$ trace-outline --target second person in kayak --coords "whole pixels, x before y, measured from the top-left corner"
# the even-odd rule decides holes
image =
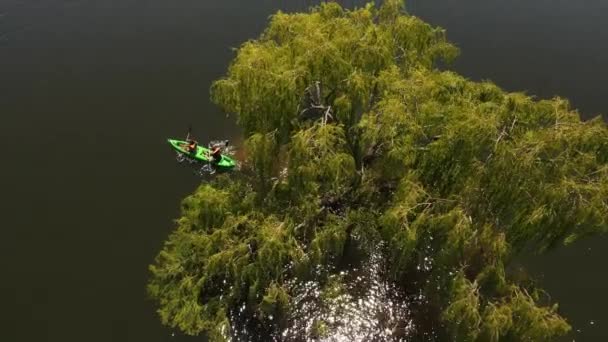
[[[220,162],[222,157],[221,154],[221,148],[219,144],[214,144],[211,148],[209,153],[210,159],[210,161],[216,164]]]

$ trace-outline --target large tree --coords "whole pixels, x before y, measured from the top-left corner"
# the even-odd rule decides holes
[[[530,279],[510,270],[510,261],[524,250],[541,252],[608,229],[608,130],[600,119],[583,122],[563,98],[536,101],[522,93],[507,93],[489,82],[477,83],[436,67],[438,61],[450,62],[458,50],[446,40],[444,31],[405,13],[401,0],[385,0],[382,6],[347,10],[334,3],[325,3],[306,13],[276,13],[259,39],[242,44],[225,77],[212,84],[212,99],[225,110],[236,114],[245,135],[248,154],[243,173],[220,177],[200,187],[182,202],[182,217],[151,268],[150,293],[158,303],[161,322],[189,334],[204,333],[217,342],[231,336],[272,336],[276,339],[328,337],[344,327],[324,314],[352,289],[348,273],[380,259],[382,280],[394,285],[397,301],[410,301],[409,312],[391,328],[367,336],[378,338],[434,336],[459,341],[548,341],[571,329],[545,294]],[[321,308],[312,325],[283,336],[280,332],[295,326],[304,284],[316,283],[315,306]]]

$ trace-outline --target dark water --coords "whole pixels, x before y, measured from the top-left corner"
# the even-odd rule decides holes
[[[176,166],[163,139],[182,134],[191,122],[200,140],[238,137],[238,129],[208,102],[209,83],[223,74],[233,53],[230,48],[258,35],[270,14],[280,8],[288,10],[302,9],[314,1],[192,0],[169,1],[151,0],[0,0],[0,228],[0,307],[0,341],[189,341],[198,339],[171,336],[171,331],[161,327],[144,290],[148,265],[160,249],[178,212],[179,200],[193,190],[199,180],[186,169]],[[410,12],[448,29],[449,38],[464,50],[454,69],[473,79],[491,79],[508,90],[524,90],[545,98],[557,94],[570,98],[586,117],[608,112],[604,93],[608,79],[608,28],[603,21],[608,15],[608,2],[601,0],[566,1],[410,0]],[[600,341],[608,339],[608,277],[604,268],[607,238],[598,238],[527,261],[576,328],[581,330],[567,340]]]

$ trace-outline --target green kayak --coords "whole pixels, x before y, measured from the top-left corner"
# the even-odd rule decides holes
[[[197,149],[196,153],[190,153],[186,151],[187,142],[182,140],[171,139],[167,139],[168,142],[177,152],[182,154],[186,157],[202,162],[210,162],[209,155],[210,150],[209,149],[199,145]],[[229,157],[222,155],[221,161],[215,165],[226,170],[234,168],[236,165],[235,161]]]

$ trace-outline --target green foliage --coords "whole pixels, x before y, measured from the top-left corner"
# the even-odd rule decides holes
[[[216,81],[211,88],[212,99],[225,110],[237,114],[239,124],[244,128],[246,136],[277,130],[282,141],[289,136],[300,108],[301,98],[305,88],[314,82],[322,84],[322,97],[328,100],[327,106],[338,107],[338,116],[345,125],[353,124],[356,113],[369,107],[371,98],[375,95],[376,78],[381,71],[395,65],[397,61],[409,69],[429,67],[436,58],[452,58],[457,50],[445,41],[444,31],[434,28],[414,17],[400,15],[400,1],[388,1],[379,11],[370,5],[353,11],[344,10],[337,3],[324,3],[307,14],[288,14],[279,12],[272,16],[268,27],[259,39],[242,45],[230,67],[226,78]],[[381,19],[381,25],[374,24],[376,18]]]
[[[287,292],[283,287],[276,284],[271,284],[268,288],[265,295],[262,300],[260,305],[260,309],[265,316],[272,316],[276,317],[282,314],[286,313],[289,305],[289,296]]]
[[[185,214],[179,220],[180,226],[187,227],[191,230],[200,230],[207,231],[222,224],[230,208],[229,195],[226,191],[217,190],[209,185],[202,185],[195,193],[185,199],[182,204],[182,210]]]
[[[513,319],[510,307],[506,305],[497,305],[490,302],[484,309],[482,322],[482,336],[481,340],[486,340],[490,342],[497,342],[501,340],[513,326]]]
[[[265,196],[269,189],[271,176],[277,167],[276,160],[277,149],[276,138],[273,133],[256,133],[249,137],[245,143],[246,149],[249,157],[248,160],[251,168],[256,174],[255,184],[260,196]]]
[[[474,341],[478,336],[482,319],[479,310],[480,302],[477,285],[468,281],[464,275],[459,273],[453,282],[452,295],[450,303],[445,310],[442,317],[444,321],[448,324],[448,328],[456,340],[461,341]]]
[[[319,339],[328,337],[329,333],[329,329],[326,323],[320,320],[315,320],[312,327],[311,328],[311,337],[314,339]]]
[[[468,281],[463,273],[458,273],[452,283],[450,303],[443,312],[442,319],[447,323],[450,333],[457,341],[498,341],[502,340],[517,341],[550,341],[555,337],[567,333],[570,329],[569,325],[556,312],[558,306],[548,307],[538,306],[537,301],[523,289],[513,286],[508,295],[503,298],[500,303],[484,302],[484,298],[480,295],[477,283]]]
[[[556,337],[564,334],[571,329],[564,319],[556,314],[557,305],[550,307],[539,307],[533,297],[524,291],[515,289],[510,297],[510,301],[508,304],[512,309],[513,324],[512,329],[509,333],[513,336],[525,341],[549,341]]]
[[[484,190],[484,196],[478,196],[486,202],[478,204],[485,213],[494,215],[509,231],[508,237],[515,246],[545,249],[560,243],[573,241],[581,237],[597,231],[606,231],[606,190],[607,178],[605,157],[607,132],[604,124],[596,120],[585,123],[565,123],[542,129],[528,130],[519,138],[496,150],[496,158],[482,174],[481,184]],[[500,184],[516,184],[516,187],[505,187]]]
[[[242,174],[219,178],[201,187],[183,201],[181,218],[150,269],[149,293],[157,301],[162,322],[190,334],[206,333],[213,341],[225,340],[234,333],[235,311],[262,326],[280,331],[293,306],[299,283],[312,280],[322,284],[321,300],[330,304],[332,298],[346,290],[335,275],[353,250],[368,258],[379,253],[388,261],[386,276],[405,292],[424,296],[431,315],[412,316],[457,341],[549,341],[570,331],[567,323],[534,285],[526,284],[506,271],[513,256],[526,249],[539,252],[608,230],[608,129],[599,119],[583,122],[562,98],[537,101],[522,93],[507,93],[490,82],[474,83],[452,72],[436,70],[433,63],[440,58],[449,62],[458,50],[446,41],[445,32],[405,13],[402,0],[386,0],[379,9],[372,4],[350,11],[333,2],[320,4],[308,13],[276,13],[260,38],[242,44],[225,77],[212,85],[211,98],[226,111],[235,113],[246,136],[247,160]],[[312,326],[310,339],[331,336],[334,325],[318,320]]]
[[[336,194],[345,189],[353,179],[355,172],[354,157],[348,153],[343,127],[336,125],[323,125],[318,123],[309,128],[301,130],[292,137],[289,150],[289,160],[288,164],[289,172],[288,181],[295,198],[306,194],[319,191]]]

